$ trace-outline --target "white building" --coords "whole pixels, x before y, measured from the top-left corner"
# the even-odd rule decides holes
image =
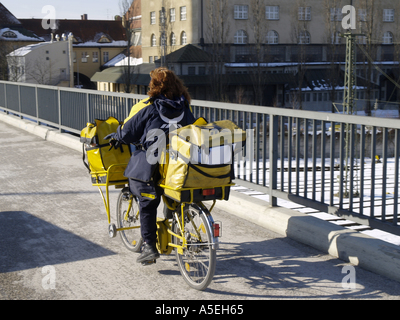
[[[70,66],[72,59],[70,59],[70,47],[66,37],[63,37],[62,41],[53,41],[34,44],[22,47],[14,51],[7,55],[7,61],[9,66],[9,81],[49,85],[66,86],[70,87]]]

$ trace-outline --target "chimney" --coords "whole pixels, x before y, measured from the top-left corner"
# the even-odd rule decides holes
[[[88,15],[87,14],[83,14],[82,16],[81,14],[81,20],[88,20]]]

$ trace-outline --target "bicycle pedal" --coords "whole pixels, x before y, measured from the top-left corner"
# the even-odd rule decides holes
[[[156,259],[152,260],[142,262],[142,266],[148,266],[156,263]]]

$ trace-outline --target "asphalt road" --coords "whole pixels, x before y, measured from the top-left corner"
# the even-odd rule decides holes
[[[105,209],[97,188],[92,186],[86,169],[83,165],[80,153],[30,134],[0,121],[0,245],[0,299],[117,299],[192,300],[301,299],[400,299],[400,283],[352,266],[309,247],[278,235],[268,230],[219,210],[213,210],[214,219],[222,222],[222,235],[215,276],[207,291],[201,292],[189,288],[181,277],[173,255],[160,257],[155,265],[144,267],[136,263],[137,254],[127,251],[119,238],[109,239]],[[111,198],[112,219],[115,214],[115,205],[118,191],[112,189]],[[354,287],[350,288],[351,280],[355,280]]]

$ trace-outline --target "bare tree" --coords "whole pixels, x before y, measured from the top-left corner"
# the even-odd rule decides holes
[[[162,0],[162,6],[160,12],[160,38],[159,55],[161,58],[161,64],[164,66],[171,67],[167,57],[169,53],[175,51],[177,38],[174,32],[174,28],[176,16],[176,11],[174,16],[171,10],[175,10],[170,0]]]
[[[292,41],[297,44],[296,51],[297,49],[297,64],[298,68],[297,75],[297,83],[298,87],[297,94],[297,101],[299,101],[299,109],[302,109],[302,87],[304,83],[306,70],[307,55],[306,48],[310,41],[308,27],[309,22],[311,19],[311,6],[308,0],[296,0],[292,10]]]
[[[339,84],[340,68],[340,64],[337,63],[343,58],[341,50],[343,48],[342,43],[345,40],[340,36],[343,31],[341,24],[342,18],[342,8],[344,4],[342,0],[324,0],[323,6],[325,14],[325,23],[326,27],[325,34],[325,40],[327,44],[327,58],[330,65],[327,71],[327,77],[325,80],[329,88],[329,98],[332,103],[332,112],[335,112],[334,103],[336,100],[336,89]]]
[[[265,5],[264,0],[250,0],[250,11],[252,15],[251,21],[254,34],[254,48],[255,66],[253,70],[252,76],[252,80],[254,88],[254,105],[263,105],[263,94],[265,83],[265,76],[263,73],[263,69],[261,65],[264,60],[265,51],[266,45],[265,47],[268,26],[267,21],[265,17]]]
[[[137,43],[134,42],[135,38],[135,31],[138,27],[137,17],[140,15],[140,0],[120,0],[120,9],[122,17],[122,24],[125,30],[126,37],[127,43],[126,52],[127,58],[127,63],[124,67],[124,83],[125,87],[124,90],[126,93],[130,93],[132,89],[132,77],[135,73],[135,65],[132,65],[131,61],[131,57],[136,58],[142,54],[135,48]]]
[[[25,62],[25,72],[26,82],[30,82],[34,81],[39,84],[48,85],[54,85],[59,84],[60,78],[55,75],[55,69],[56,61],[46,60],[45,57],[40,57],[35,60],[30,60]]]
[[[212,100],[224,100],[225,94],[223,79],[223,69],[226,58],[225,51],[229,30],[229,25],[228,18],[229,13],[228,4],[229,0],[223,0],[217,1],[211,0],[207,0],[206,9],[208,21],[208,26],[207,35],[211,42],[211,57],[212,59],[210,68],[211,72],[210,78],[211,82],[212,96]]]
[[[383,15],[383,9],[380,2],[373,0],[357,0],[356,5],[360,13],[359,16],[359,24],[361,33],[365,35],[364,37],[360,37],[358,44],[363,50],[365,54],[361,56],[364,62],[364,71],[366,87],[365,94],[366,92],[366,100],[365,111],[367,115],[371,116],[372,106],[371,98],[373,99],[372,92],[373,94],[373,83],[371,80],[374,68],[373,61],[376,61],[377,55],[377,47],[381,44],[382,34],[382,25],[381,23]]]

